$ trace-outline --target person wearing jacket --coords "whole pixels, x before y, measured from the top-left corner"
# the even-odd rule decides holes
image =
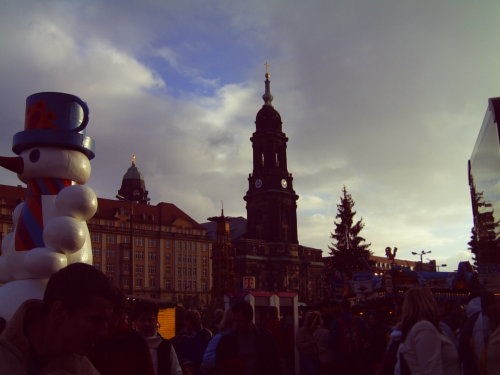
[[[135,305],[131,315],[131,319],[132,327],[145,339],[150,351],[151,359],[155,375],[182,375],[182,371],[174,348],[169,341],[161,336],[158,332],[158,315],[159,309],[156,303],[148,301],[139,301]]]
[[[235,303],[231,310],[233,314],[235,329],[221,338],[216,350],[216,374],[224,375],[229,374],[262,375],[274,375],[279,373],[279,359],[275,343],[271,332],[266,329],[257,327],[253,322],[253,309],[251,305],[245,301]]]
[[[411,288],[406,294],[403,302],[401,322],[402,342],[399,346],[396,366],[394,375],[402,375],[408,372],[412,375],[460,375],[460,368],[458,354],[454,345],[446,336],[441,333],[439,326],[438,308],[430,290],[422,287]]]

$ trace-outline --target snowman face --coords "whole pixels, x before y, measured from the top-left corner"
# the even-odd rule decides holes
[[[82,152],[74,150],[63,149],[55,147],[34,147],[23,151],[20,155],[23,159],[24,164],[22,173],[18,174],[19,179],[25,183],[34,178],[55,178],[68,179],[74,181],[79,184],[85,184],[89,178],[91,171],[89,159]]]

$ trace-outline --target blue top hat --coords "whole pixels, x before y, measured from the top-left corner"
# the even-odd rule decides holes
[[[90,159],[94,158],[95,143],[93,139],[85,135],[85,129],[88,123],[89,117],[89,109],[85,102],[76,96],[70,94],[55,92],[41,92],[29,96],[26,100],[25,130],[14,135],[12,149],[14,153],[19,154],[26,149],[38,146],[52,146],[56,147],[74,149],[82,152]]]

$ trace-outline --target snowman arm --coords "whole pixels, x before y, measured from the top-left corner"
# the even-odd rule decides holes
[[[49,220],[44,227],[43,236],[44,241],[47,247],[61,253],[74,253],[82,248],[88,235],[88,230],[85,222],[66,216],[59,216]]]
[[[68,216],[79,220],[86,221],[93,217],[97,210],[97,197],[94,191],[90,187],[82,185],[71,185],[61,190],[57,196],[55,203],[57,214],[61,216]]]

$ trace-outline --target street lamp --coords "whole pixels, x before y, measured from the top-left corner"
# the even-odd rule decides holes
[[[123,196],[117,193],[116,198],[120,201],[127,201],[130,203],[129,212],[129,267],[129,292],[132,297],[133,293],[133,201],[127,199]]]
[[[422,264],[423,262],[422,257],[423,259],[423,255],[431,253],[433,251],[427,251],[427,252],[423,250],[419,253],[415,252],[411,252],[411,254],[415,255],[419,255],[420,257],[420,263]]]
[[[446,264],[442,264],[438,266],[436,266],[438,273],[440,268],[441,267],[445,267],[448,265]]]

